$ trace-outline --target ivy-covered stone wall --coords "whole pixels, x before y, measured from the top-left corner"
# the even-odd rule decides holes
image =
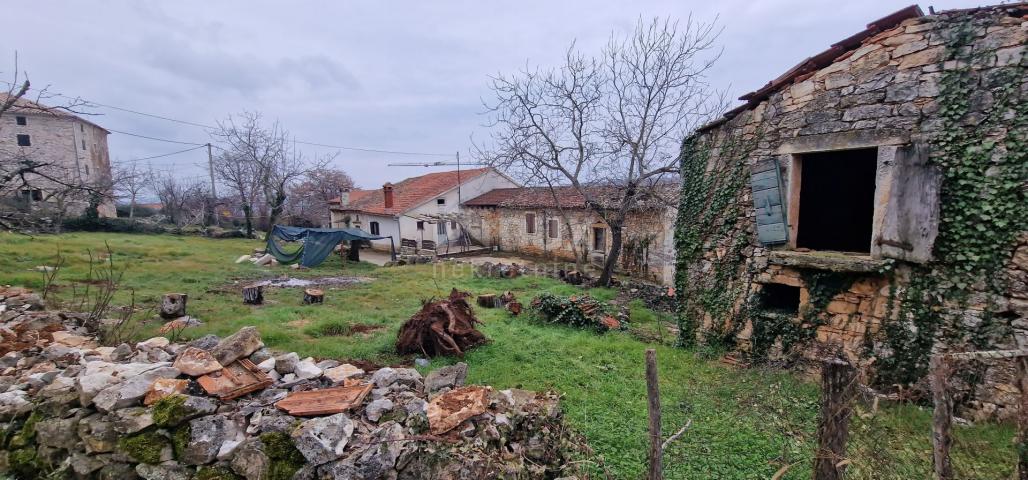
[[[682,159],[683,185],[676,235],[681,344],[701,343],[738,352],[751,362],[782,361],[787,362],[838,353],[865,367],[866,381],[884,388],[920,386],[932,353],[1028,347],[1028,160],[1026,156],[1028,75],[1025,49],[1028,24],[1023,7],[997,6],[911,18],[866,40],[825,67],[802,76],[729,120],[684,141]],[[879,147],[875,216],[876,230],[896,216],[920,230],[932,256],[929,260],[891,254],[888,245],[875,244],[865,257],[827,255],[823,252],[799,252],[789,244],[766,247],[757,241],[754,206],[749,182],[753,165],[778,158],[782,169],[784,206],[794,202],[788,184],[796,152]],[[1000,364],[973,364],[963,401],[981,411],[1007,417],[1013,395],[1009,368]],[[913,146],[926,154],[926,165],[938,182],[900,196],[882,190],[905,179],[892,156],[881,152]],[[798,313],[766,312],[760,297],[769,283],[802,287]]]

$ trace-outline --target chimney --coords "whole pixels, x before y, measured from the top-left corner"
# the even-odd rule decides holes
[[[387,182],[383,185],[384,207],[387,208],[392,208],[394,204],[393,184]]]
[[[341,190],[339,194],[339,202],[341,207],[346,206],[349,204],[349,191],[347,190]]]

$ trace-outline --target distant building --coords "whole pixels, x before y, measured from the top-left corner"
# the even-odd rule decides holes
[[[9,158],[23,156],[52,165],[46,168],[47,175],[71,185],[85,185],[98,186],[110,184],[111,170],[107,138],[109,131],[92,122],[62,110],[48,107],[26,99],[20,99],[0,119],[0,153]],[[52,180],[30,175],[29,186],[20,188],[15,192],[8,192],[31,204],[37,202],[66,202],[62,207],[68,216],[81,215],[89,203],[85,195],[78,195],[74,198],[48,199],[49,193],[65,188]],[[107,195],[97,210],[101,217],[116,217],[114,201]],[[0,101],[6,101],[7,96],[0,93]]]
[[[395,184],[385,183],[381,189],[369,190],[354,190],[342,193],[340,197],[330,201],[331,228],[358,228],[375,235],[392,236],[395,244],[399,248],[401,239],[411,239],[421,243],[427,240],[442,248],[467,238],[461,224],[461,202],[494,189],[518,186],[511,179],[491,168],[480,168],[467,170],[440,172],[409,178]],[[390,249],[390,240],[372,240],[372,246],[381,249]]]
[[[471,236],[485,245],[496,247],[502,251],[517,252],[529,255],[574,261],[576,254],[584,262],[602,265],[611,253],[611,235],[609,227],[595,212],[586,205],[584,197],[572,186],[560,186],[551,191],[546,187],[504,188],[493,190],[463,203]],[[674,241],[672,228],[677,210],[666,205],[652,205],[629,213],[623,233],[623,243],[617,268],[622,272],[666,284],[671,284],[674,276]],[[605,198],[603,187],[593,187],[599,192],[592,194],[596,198]]]

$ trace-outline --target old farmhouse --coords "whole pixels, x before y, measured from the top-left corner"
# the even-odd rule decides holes
[[[839,355],[862,367],[872,385],[913,385],[923,378],[933,353],[1028,347],[1028,229],[1026,225],[1026,120],[1026,3],[926,14],[914,5],[889,15],[807,59],[758,90],[741,97],[746,102],[686,141],[683,150],[683,209],[679,224],[679,284],[684,341],[728,342],[751,363]],[[968,387],[964,400],[985,412],[1001,414],[1017,402],[1008,364],[961,365],[981,381]]]
[[[105,189],[112,175],[107,140],[108,131],[95,123],[73,114],[21,98],[0,118],[0,153],[9,158],[23,157],[45,166],[42,170],[48,178],[31,174],[26,176],[26,182],[15,192],[3,192],[14,197],[27,208],[34,210],[44,207],[58,208],[67,216],[80,215],[89,204],[83,192],[67,187],[81,185]],[[111,195],[105,195],[105,200],[98,206],[98,214],[103,217],[117,216]],[[0,103],[7,100],[6,94],[0,94]]]
[[[506,176],[491,168],[479,168],[469,170],[438,172],[406,179],[395,184],[385,183],[381,189],[344,191],[340,197],[330,202],[332,228],[359,228],[375,235],[392,236],[395,242],[405,239],[415,240],[421,245],[425,241],[433,242],[437,247],[442,248],[466,238],[459,219],[460,205],[466,199],[473,198],[496,188],[517,187],[516,183]],[[372,247],[387,250],[391,247],[389,239],[372,241]]]
[[[602,265],[610,253],[611,246],[609,228],[598,215],[587,207],[583,196],[570,186],[562,186],[552,189],[545,187],[506,188],[493,190],[464,203],[470,235],[485,245],[495,247],[502,251],[518,252],[539,257],[573,261],[577,258],[585,262]],[[619,267],[622,272],[670,285],[673,278],[674,264],[672,225],[675,217],[675,210],[664,205],[655,205],[645,210],[638,210],[629,214]]]

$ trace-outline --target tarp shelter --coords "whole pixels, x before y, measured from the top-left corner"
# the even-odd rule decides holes
[[[389,238],[392,243],[392,236],[376,236],[355,228],[337,229],[295,227],[278,225],[274,225],[267,242],[267,251],[279,262],[283,264],[299,263],[306,267],[313,267],[321,264],[331,253],[335,246],[341,242],[359,240],[359,241]],[[275,238],[287,242],[303,241],[301,247],[293,253],[287,253],[276,243]],[[392,254],[395,259],[395,250]]]

